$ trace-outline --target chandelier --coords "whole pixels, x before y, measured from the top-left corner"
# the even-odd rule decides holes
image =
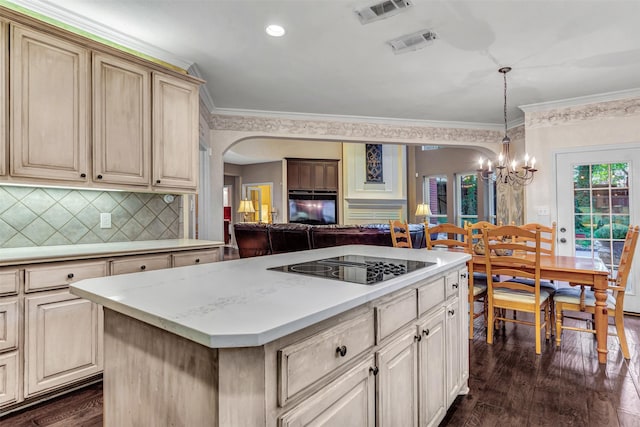
[[[479,168],[477,172],[484,180],[500,182],[514,186],[523,186],[532,182],[534,174],[537,170],[535,166],[536,161],[534,157],[530,159],[527,153],[524,157],[524,164],[520,167],[517,161],[511,158],[509,149],[511,141],[507,133],[507,87],[506,74],[513,68],[509,67],[504,67],[497,70],[503,74],[504,82],[504,137],[502,140],[502,150],[498,157],[497,162],[493,163],[490,159],[485,162],[482,158],[479,161]]]

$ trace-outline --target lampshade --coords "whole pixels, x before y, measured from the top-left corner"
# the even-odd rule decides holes
[[[428,216],[432,215],[432,213],[428,204],[422,203],[424,204],[418,204],[416,209],[415,216]]]
[[[240,204],[237,212],[240,213],[254,213],[255,211],[254,207],[253,206],[252,201],[246,199],[240,201]]]

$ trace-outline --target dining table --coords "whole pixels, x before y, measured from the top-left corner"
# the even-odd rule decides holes
[[[598,360],[600,364],[606,364],[607,358],[608,321],[607,302],[607,295],[609,271],[603,261],[598,258],[569,256],[552,256],[542,255],[541,259],[540,272],[541,279],[568,282],[573,286],[589,286],[593,289],[595,297],[595,315],[594,321],[596,333]],[[472,254],[472,258],[469,262],[470,279],[474,272],[486,273],[486,255]]]

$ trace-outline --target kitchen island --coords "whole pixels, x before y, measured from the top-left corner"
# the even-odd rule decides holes
[[[104,416],[105,426],[151,425],[272,426],[304,425],[314,421],[322,425],[396,425],[437,425],[457,395],[466,392],[468,373],[467,283],[466,254],[369,246],[345,246],[330,248],[86,280],[71,285],[71,292],[105,307]],[[386,280],[372,285],[353,283],[350,276],[338,280],[268,269],[299,263],[351,255],[395,259],[399,265],[417,262],[434,263],[397,276],[385,274]]]

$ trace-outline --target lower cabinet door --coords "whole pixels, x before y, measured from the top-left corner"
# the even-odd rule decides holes
[[[462,379],[462,352],[461,321],[462,317],[458,298],[455,298],[446,305],[446,311],[445,315],[446,319],[445,328],[446,333],[447,375],[447,407],[451,405],[457,396],[459,392]]]
[[[422,337],[420,342],[418,355],[420,376],[419,387],[420,427],[437,426],[446,414],[447,409],[446,402],[446,386],[445,367],[446,363],[445,322],[445,308],[439,308],[418,325],[418,332]]]
[[[61,385],[69,383],[100,372],[102,368],[103,346],[103,316],[102,307],[87,300],[76,297],[66,290],[52,293],[33,294],[25,297],[25,393],[27,397]]]
[[[406,332],[377,352],[378,381],[377,388],[377,417],[379,426],[418,426],[418,377],[417,348],[416,341],[421,340],[416,333],[414,326],[409,326]]]
[[[18,380],[19,376],[18,367],[18,353],[17,351],[0,355],[0,406],[13,403],[18,402]]]
[[[338,379],[311,396],[279,418],[278,423],[280,427],[306,426],[308,425],[333,427],[338,426],[361,427],[375,427],[375,391],[374,358],[372,356],[367,358],[343,375]]]

